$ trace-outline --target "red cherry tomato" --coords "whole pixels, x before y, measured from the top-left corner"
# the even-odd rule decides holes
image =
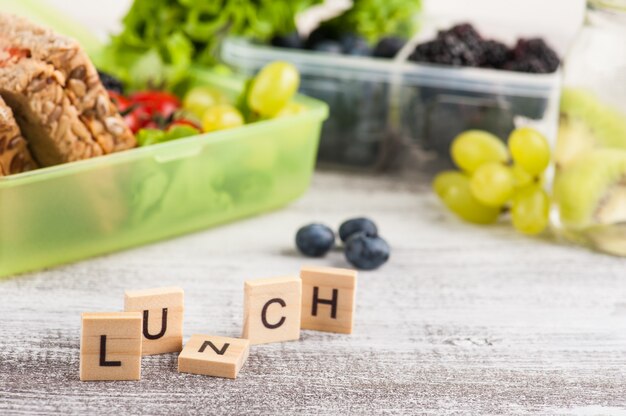
[[[168,118],[181,107],[181,103],[177,97],[169,93],[160,91],[144,91],[142,92],[138,92],[130,96],[130,101],[135,104],[139,104],[144,107],[152,115],[158,115],[164,118]]]
[[[142,128],[153,129],[157,129],[161,130],[161,126],[155,121],[154,120],[150,120],[142,126]]]
[[[135,133],[141,129],[141,123],[138,118],[137,115],[132,112],[123,117],[126,124],[130,129],[133,133]]]
[[[158,124],[153,120],[153,117],[149,111],[145,107],[141,106],[137,106],[124,116],[125,121],[133,133],[135,133],[139,130],[143,128],[158,128]]]
[[[117,92],[110,90],[109,89],[108,93],[111,100],[117,107],[119,112],[122,113],[126,112],[131,105],[131,104],[130,100],[121,94]]]
[[[169,118],[180,108],[181,104],[177,97],[167,92],[155,91],[148,91],[138,92],[127,97],[113,91],[108,91],[112,101],[117,105],[118,109],[123,115],[126,123],[134,134],[143,128],[153,128],[157,129],[162,127],[162,121]],[[196,128],[198,127],[194,124],[189,124]]]

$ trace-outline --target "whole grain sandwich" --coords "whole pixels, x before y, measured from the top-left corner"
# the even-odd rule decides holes
[[[24,58],[9,66],[0,67],[0,95],[13,110],[17,122],[32,154],[40,166],[50,166],[84,159],[104,154],[103,150],[81,119],[77,109],[72,103],[64,86],[64,76],[50,65],[30,58]]]
[[[109,97],[99,78],[95,68],[86,54],[76,41],[12,15],[0,14],[0,95],[12,110],[20,130],[34,159],[34,166],[44,167],[98,156],[136,147],[135,138]]]
[[[26,141],[22,135],[11,108],[0,98],[0,176],[15,174],[20,173],[34,169],[38,167],[34,161],[28,148]]]

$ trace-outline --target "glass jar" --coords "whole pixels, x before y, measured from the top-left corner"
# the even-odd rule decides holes
[[[602,251],[617,255],[626,256],[626,0],[588,0],[586,20],[565,61],[559,132],[555,153],[556,173],[554,184],[555,220],[557,228],[563,236]]]

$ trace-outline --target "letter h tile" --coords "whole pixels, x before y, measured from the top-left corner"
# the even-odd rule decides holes
[[[301,271],[302,289],[302,303],[301,328],[321,331],[343,333],[352,334],[355,309],[355,301],[357,274],[355,270],[333,268],[303,267]]]

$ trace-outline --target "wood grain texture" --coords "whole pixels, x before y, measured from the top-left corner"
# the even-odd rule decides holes
[[[248,280],[244,282],[243,321],[242,338],[248,339],[252,345],[276,342],[295,341],[299,340],[301,331],[302,282],[298,276]]]
[[[302,292],[301,325],[302,329],[349,334],[353,332],[355,316],[357,281],[358,272],[353,269],[322,267],[311,267],[303,266],[300,275],[302,282]]]
[[[186,373],[226,378],[235,379],[248,358],[250,349],[250,341],[246,339],[200,334],[194,334],[187,342],[178,357],[178,371],[182,373]]]
[[[141,376],[142,336],[142,316],[140,312],[98,312],[94,313],[81,313],[82,322],[79,369],[79,378],[83,381],[121,380],[139,380]],[[109,365],[103,365],[103,360],[109,362]]]
[[[165,353],[178,352],[182,351],[183,339],[184,315],[184,289],[177,287],[167,287],[165,288],[153,288],[141,290],[126,290],[124,298],[124,311],[140,311],[142,315],[142,355],[152,355]]]
[[[622,414],[626,404],[626,261],[574,247],[517,235],[509,226],[477,227],[461,223],[446,213],[419,178],[400,179],[317,173],[311,192],[285,210],[154,245],[40,273],[0,281],[0,414],[183,414],[187,413],[250,414]],[[80,311],[122,310],[124,289],[132,287],[179,286],[186,290],[185,341],[195,332],[237,337],[241,334],[243,281],[251,278],[295,274],[303,264],[346,267],[340,251],[315,261],[299,257],[292,248],[296,229],[307,222],[320,221],[337,227],[344,218],[358,215],[372,216],[393,249],[390,262],[377,272],[359,272],[356,318],[353,335],[303,331],[301,341],[252,346],[250,356],[236,381],[177,373],[175,354],[144,357],[141,382],[81,383],[78,378]]]

